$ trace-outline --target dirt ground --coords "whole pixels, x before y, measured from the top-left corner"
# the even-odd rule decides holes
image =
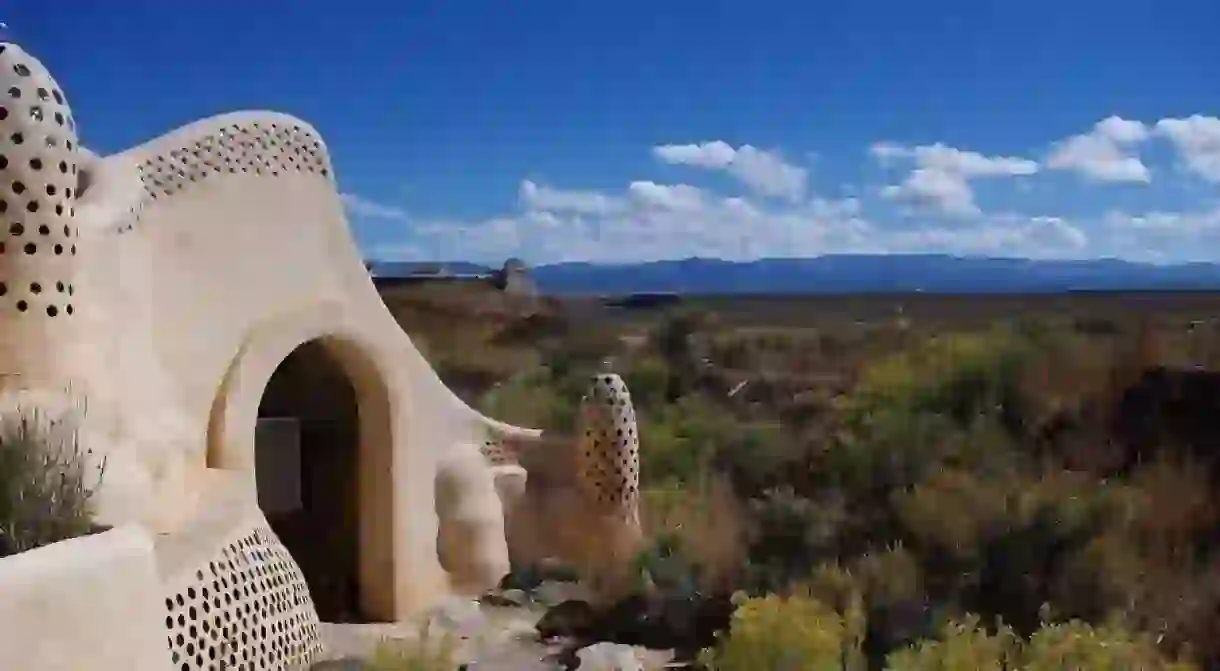
[[[429,636],[453,635],[458,643],[458,658],[471,671],[555,671],[567,668],[561,661],[568,646],[565,640],[541,641],[535,626],[546,610],[546,606],[538,603],[522,606],[502,606],[454,601],[438,609],[434,614],[404,623],[372,624],[323,624],[320,632],[327,655],[313,669],[331,671],[359,670],[358,659],[370,657],[380,641],[419,641],[425,622],[430,622]],[[665,669],[673,656],[667,651],[635,649],[634,653],[645,671]]]

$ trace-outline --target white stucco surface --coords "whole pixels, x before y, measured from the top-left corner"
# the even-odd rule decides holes
[[[0,669],[19,671],[78,671],[82,669],[122,669],[126,671],[169,671],[164,635],[158,625],[162,619],[161,591],[154,560],[152,539],[134,524],[96,535],[60,542],[0,560],[0,643]]]
[[[376,620],[402,620],[453,594],[479,594],[508,572],[510,554],[531,560],[546,558],[624,557],[638,535],[638,442],[633,411],[621,379],[600,375],[590,389],[584,442],[569,440],[561,459],[545,453],[539,431],[505,425],[472,410],[446,387],[380,299],[349,230],[326,145],[315,128],[289,115],[262,111],[235,112],[198,121],[114,155],[100,156],[81,148],[67,96],[38,60],[14,44],[0,44],[0,400],[51,398],[85,409],[79,439],[106,474],[96,500],[99,521],[125,531],[55,545],[0,562],[0,655],[38,654],[48,665],[0,664],[0,669],[143,669],[148,626],[154,627],[163,661],[185,671],[211,668],[212,655],[254,656],[269,669],[286,669],[316,653],[316,614],[300,570],[257,507],[255,437],[259,406],[272,375],[289,354],[305,343],[318,342],[340,366],[356,392],[359,428],[355,505],[359,510],[358,594],[363,612]],[[80,634],[84,651],[114,638],[132,643],[123,661],[62,666],[52,647]],[[164,599],[155,616],[146,612],[149,593]],[[259,628],[257,648],[243,637]]]

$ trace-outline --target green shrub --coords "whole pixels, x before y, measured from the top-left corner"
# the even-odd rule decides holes
[[[1138,630],[1156,632],[1161,649],[1188,652],[1199,659],[1220,660],[1220,642],[1214,634],[1220,598],[1220,557],[1215,553],[1215,530],[1219,513],[1213,499],[1214,484],[1208,471],[1190,460],[1180,461],[1163,458],[1140,467],[1116,493],[1126,509],[1116,523],[1077,556],[1064,579],[1063,594],[1056,603],[1072,606],[1071,615],[1089,619],[1116,611],[1123,613],[1126,624]]]
[[[850,429],[860,428],[874,414],[887,411],[900,411],[941,415],[968,426],[980,415],[997,416],[1010,428],[1019,423],[1024,407],[1021,372],[1030,357],[1030,350],[1026,342],[1006,330],[981,333],[950,334],[929,339],[920,345],[885,358],[865,368],[856,387],[841,403],[845,425]]]
[[[104,464],[96,468],[92,466],[78,443],[74,418],[54,423],[36,411],[19,410],[12,416],[4,419],[0,428],[0,557],[91,533],[94,529],[91,501],[101,481]]]
[[[816,456],[818,462],[815,470],[828,485],[844,488],[851,496],[869,501],[874,505],[882,505],[892,492],[904,490],[946,469],[959,468],[997,477],[1009,477],[1029,460],[1011,437],[991,418],[979,417],[965,427],[942,415],[904,411],[896,408],[875,411],[858,424],[856,431],[840,433],[835,441]]]
[[[718,445],[737,430],[732,419],[708,400],[700,396],[689,396],[653,411],[641,410],[639,414],[641,445],[641,477],[645,486],[658,485],[673,482],[692,484],[705,476],[711,466]]]
[[[565,395],[549,380],[549,373],[546,369],[515,377],[497,386],[482,396],[478,405],[481,411],[499,420],[522,426],[545,428],[549,430],[570,430],[574,424],[580,395]]]
[[[669,387],[670,370],[663,358],[653,355],[632,360],[626,370],[622,372],[623,379],[631,394],[633,403],[638,409],[659,407],[666,403],[666,397]]]
[[[650,543],[635,555],[633,570],[635,575],[642,581],[633,587],[637,593],[644,593],[651,589],[656,589],[668,595],[689,598],[699,593],[699,569],[692,561],[692,554],[686,551],[677,532],[669,531],[657,534],[650,539]]]
[[[840,530],[847,513],[842,500],[828,496],[817,501],[797,495],[789,488],[769,490],[764,495],[749,502],[753,533],[749,555],[752,585],[764,589],[781,589],[792,581],[807,577],[812,567],[835,558]]]
[[[574,373],[573,377],[583,377],[585,373],[600,366],[603,361],[619,349],[621,343],[615,330],[605,328],[601,325],[594,324],[578,328],[572,328],[561,341],[540,347],[544,365],[556,373],[556,377],[566,377]]]
[[[864,668],[859,644],[862,633],[862,617],[858,609],[848,613],[841,613],[816,599],[807,591],[799,591],[790,595],[770,595],[740,600],[731,620],[730,629],[717,635],[717,646],[702,652],[698,661],[711,671],[822,671]]]
[[[980,626],[978,616],[969,616],[961,621],[951,621],[945,625],[939,638],[922,640],[904,649],[891,653],[887,658],[887,668],[891,671],[1004,671],[1022,668],[1018,663],[1021,641],[1010,629],[1002,627],[995,633],[990,633]]]
[[[967,469],[986,476],[1009,477],[1028,466],[1033,457],[1021,448],[1029,402],[1024,393],[1022,366],[1030,357],[1025,341],[1006,331],[943,336],[885,358],[863,370],[855,389],[835,400],[840,425],[834,439],[816,457],[815,471],[827,485],[844,488],[857,503],[883,509],[891,492],[904,490],[947,468]]]
[[[910,491],[895,495],[895,509],[912,549],[922,558],[923,570],[932,597],[949,600],[965,610],[1002,618],[1026,634],[1039,623],[1039,611],[1047,601],[1075,616],[1075,604],[1061,600],[1074,559],[1102,535],[1122,509],[1117,493],[1082,476],[1059,472],[1039,479],[984,480],[964,471],[945,471]]]
[[[1019,669],[1028,671],[1189,671],[1193,665],[1166,659],[1147,636],[1130,633],[1120,625],[1112,623],[1094,627],[1078,620],[1060,624],[1045,624],[1026,641],[1002,625],[993,634],[982,627],[976,615],[946,625],[939,639],[922,641],[889,655],[887,668],[893,671],[977,671]]]
[[[1023,650],[1023,668],[1033,671],[1056,671],[1072,669],[1105,671],[1135,669],[1143,671],[1188,671],[1194,668],[1191,664],[1167,659],[1160,653],[1149,636],[1131,633],[1117,623],[1113,622],[1094,627],[1077,620],[1065,623],[1045,625],[1032,635]]]
[[[798,484],[802,471],[808,469],[808,451],[799,445],[787,427],[776,421],[736,422],[730,427],[719,428],[715,438],[713,464],[716,471],[727,475],[738,493],[744,498],[758,496],[767,489]]]
[[[928,597],[920,559],[901,544],[857,557],[850,563],[850,574],[863,595],[867,619],[865,650],[871,668],[882,668],[886,653],[935,634],[946,604],[937,604]]]
[[[1025,448],[1025,418],[1031,404],[1024,392],[1022,364],[1031,358],[1028,342],[1008,331],[939,336],[866,367],[856,387],[835,401],[840,420],[833,438],[812,454],[812,472],[820,485],[844,491],[852,514],[842,537],[842,550],[855,553],[871,551],[905,536],[892,497],[951,469],[969,472],[985,481],[1011,479],[1031,470],[1037,456]]]
[[[717,646],[703,651],[698,660],[711,671],[852,671],[866,667],[861,648],[866,621],[861,601],[848,574],[830,569],[813,578],[822,588],[805,587],[789,595],[773,595],[739,600],[728,631],[717,634]],[[934,638],[922,639],[886,655],[884,667],[892,671],[1119,671],[1190,671],[1196,667],[1166,658],[1147,635],[1131,633],[1115,620],[1095,627],[1078,620],[1062,623],[1045,623],[1026,640],[1007,626],[984,627],[980,617],[972,614],[947,621]],[[826,604],[819,594],[855,594],[837,608]]]

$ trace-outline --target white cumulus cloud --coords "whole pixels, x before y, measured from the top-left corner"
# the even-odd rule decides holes
[[[347,212],[353,216],[371,219],[405,220],[409,217],[404,210],[398,207],[379,203],[351,193],[341,193],[340,198]]]
[[[1185,172],[1220,186],[1220,118],[1197,114],[1145,123],[1116,116],[1103,119],[1086,132],[1053,144],[1043,163],[1019,156],[990,155],[937,143],[918,146],[879,141],[868,149],[873,159],[897,174],[890,185],[835,189],[836,197],[809,191],[807,170],[786,162],[779,153],[721,141],[653,146],[650,153],[664,163],[721,171],[748,187],[737,193],[628,175],[616,189],[593,189],[521,179],[515,206],[488,216],[461,220],[419,219],[399,207],[346,193],[341,197],[352,218],[369,220],[363,231],[375,236],[373,252],[394,258],[461,259],[497,263],[515,255],[535,264],[563,261],[636,262],[697,256],[742,260],[763,257],[805,257],[837,253],[931,252],[1046,258],[1082,258],[1108,256],[1146,260],[1215,259],[1220,238],[1220,194],[1204,183],[1166,196],[1155,189],[1140,190],[1142,202],[1124,201],[1127,212],[1108,212],[1104,192],[1062,177],[1065,171],[1084,175],[1089,181],[1146,183],[1152,176],[1137,150],[1146,143],[1162,141]],[[974,188],[979,180],[1005,180],[1035,175],[1052,168],[1028,183],[1038,188],[1026,191],[1013,205],[1029,211],[994,211],[976,202]],[[897,218],[882,199],[923,208],[925,217]]]
[[[527,207],[542,210],[591,214],[606,213],[618,207],[617,203],[604,195],[593,191],[564,191],[537,184],[529,180],[523,180],[519,188],[519,199]]]
[[[463,258],[495,263],[514,255],[535,263],[566,261],[635,262],[700,256],[742,261],[762,257],[806,257],[834,253],[932,252],[1010,255],[1053,258],[1079,256],[1089,240],[1083,231],[1072,223],[1056,217],[1032,217],[1015,214],[984,215],[967,225],[928,225],[913,229],[896,229],[869,219],[857,198],[813,198],[798,202],[758,200],[720,194],[689,185],[634,181],[618,192],[598,193],[605,206],[594,212],[543,206],[568,204],[580,194],[585,201],[593,192],[547,187],[553,197],[544,202],[522,199],[520,211],[483,220],[427,222],[414,227],[419,247],[434,250],[433,258]]]
[[[687,185],[664,185],[649,181],[636,181],[629,184],[628,189],[628,194],[631,199],[645,207],[696,212],[706,206],[705,193],[700,189]]]
[[[1135,152],[1135,146],[1149,138],[1150,130],[1143,123],[1112,116],[1098,122],[1089,132],[1073,136],[1054,144],[1045,161],[1047,169],[1073,171],[1089,179],[1100,182],[1122,182],[1147,183],[1151,181],[1150,171]]]
[[[1038,171],[1038,163],[1018,157],[986,156],[977,152],[960,150],[940,143],[913,148],[886,142],[873,144],[869,152],[884,165],[892,165],[901,160],[913,161],[915,167],[901,183],[884,187],[880,193],[886,198],[955,215],[971,215],[980,213],[970,183],[973,179],[1031,175]]]
[[[805,193],[809,172],[804,168],[787,162],[778,152],[763,150],[747,144],[736,149],[720,139],[699,144],[670,144],[653,147],[653,156],[667,163],[708,169],[725,171],[758,195],[799,200]]]
[[[1211,182],[1220,183],[1220,118],[1195,114],[1186,118],[1168,118],[1158,121],[1155,125],[1155,132],[1169,140],[1173,145],[1183,165],[1189,170]]]

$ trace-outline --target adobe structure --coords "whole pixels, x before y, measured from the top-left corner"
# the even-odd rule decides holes
[[[0,409],[36,408],[49,418],[70,420],[93,464],[106,463],[95,512],[111,530],[0,559],[0,669],[291,669],[318,656],[320,619],[403,620],[453,595],[477,596],[498,583],[511,564],[553,560],[615,568],[638,543],[638,438],[630,396],[616,375],[597,376],[584,403],[581,436],[556,440],[484,417],[448,390],[380,300],[348,229],[326,146],[313,127],[293,117],[269,112],[237,112],[199,121],[119,154],[99,156],[80,146],[67,96],[39,61],[13,43],[0,43]]]

